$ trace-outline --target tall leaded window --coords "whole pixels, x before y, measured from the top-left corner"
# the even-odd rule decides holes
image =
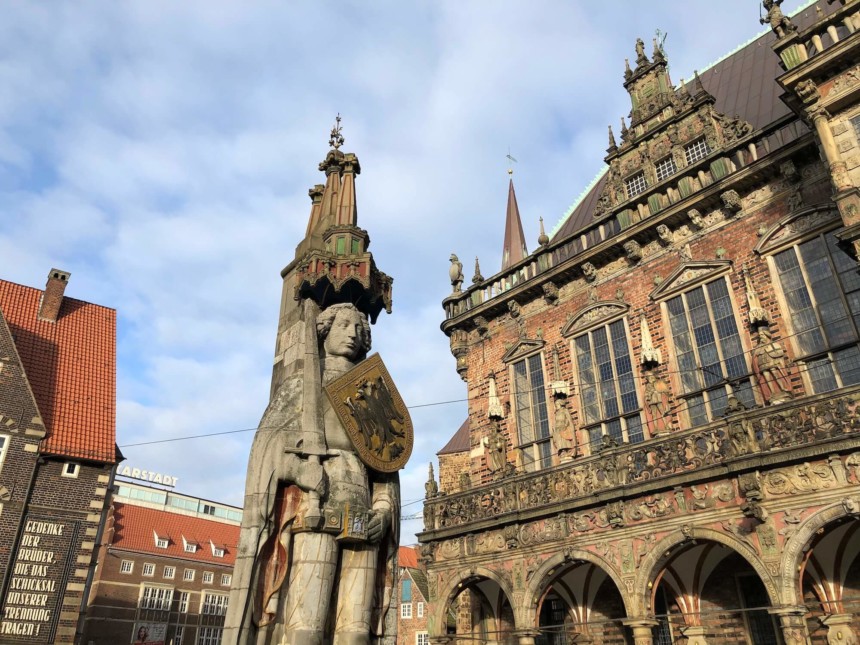
[[[633,443],[642,441],[644,437],[629,345],[624,320],[618,320],[574,338],[573,343],[582,403],[582,418],[592,447],[600,444],[604,435],[609,435],[618,443],[626,442]]]
[[[718,279],[670,299],[666,303],[672,338],[674,344],[682,391],[691,425],[696,426],[720,417],[726,409],[728,396],[733,395],[749,408],[755,405],[749,366],[741,341],[725,278]]]
[[[541,355],[535,354],[513,364],[514,397],[516,408],[516,418],[523,466],[527,472],[551,466],[550,430],[546,399],[546,390]]]
[[[773,260],[788,311],[798,359],[805,362],[812,390],[817,393],[860,382],[860,350],[857,345],[860,322],[860,280],[854,260],[838,246],[833,234],[823,234],[774,254]]]

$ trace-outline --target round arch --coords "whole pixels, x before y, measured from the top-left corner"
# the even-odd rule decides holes
[[[651,583],[665,557],[665,553],[677,546],[693,540],[706,540],[720,544],[734,551],[746,560],[759,577],[767,592],[771,605],[775,607],[780,605],[780,596],[778,586],[754,549],[736,538],[708,528],[693,527],[688,530],[675,530],[660,540],[643,559],[638,570],[630,605],[628,612],[634,609],[637,613],[627,615],[649,615],[650,609]]]
[[[782,602],[787,605],[803,605],[802,599],[800,566],[803,553],[819,531],[830,523],[843,518],[860,516],[860,500],[847,498],[840,501],[821,508],[800,523],[794,535],[787,541],[783,550],[781,578],[782,586],[780,590]]]
[[[538,620],[537,609],[541,598],[552,582],[552,576],[549,572],[559,567],[563,567],[576,561],[582,561],[592,564],[605,572],[616,586],[624,604],[625,613],[631,617],[631,600],[626,591],[626,587],[620,575],[608,561],[595,553],[580,549],[574,548],[548,558],[537,570],[526,589],[522,620],[529,623],[526,627],[536,629]]]
[[[446,613],[451,603],[466,583],[483,578],[492,581],[497,584],[514,610],[514,619],[518,622],[517,614],[513,591],[507,580],[495,571],[482,567],[475,567],[456,576],[446,584],[444,588],[439,590],[437,597],[440,602],[434,603],[436,606],[431,615],[429,634],[430,637],[445,636],[444,629],[446,622]],[[522,627],[517,623],[516,628]]]

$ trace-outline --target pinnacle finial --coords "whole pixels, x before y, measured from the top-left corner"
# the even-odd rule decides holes
[[[625,68],[624,75],[625,79],[631,77],[633,73],[628,58],[625,58]]]
[[[345,140],[342,134],[341,118],[338,112],[336,119],[336,124],[332,127],[330,135],[329,144],[333,149],[338,150],[343,145]]]
[[[475,267],[474,274],[472,280],[472,284],[479,284],[483,282],[484,278],[481,273],[479,264],[479,260],[476,255],[475,262]]]
[[[621,120],[621,135],[622,139],[626,139],[626,138],[628,134],[628,129],[626,125],[624,117],[622,115]]]
[[[612,152],[616,150],[617,146],[613,131],[610,124],[608,127],[608,139],[609,143],[608,152]]]
[[[539,232],[538,243],[540,246],[544,246],[548,244],[550,240],[548,235],[545,233],[543,217],[539,217]]]

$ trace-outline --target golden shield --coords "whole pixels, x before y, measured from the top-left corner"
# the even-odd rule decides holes
[[[395,472],[405,466],[413,448],[413,426],[408,411],[379,354],[373,354],[348,372],[325,386],[326,393],[339,419],[343,425],[360,459],[369,467],[379,472],[388,473]]]

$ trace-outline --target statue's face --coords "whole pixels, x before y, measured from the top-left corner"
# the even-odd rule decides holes
[[[337,313],[324,343],[324,348],[328,356],[340,356],[351,360],[355,359],[361,349],[361,323],[360,315],[355,309],[343,309]]]

